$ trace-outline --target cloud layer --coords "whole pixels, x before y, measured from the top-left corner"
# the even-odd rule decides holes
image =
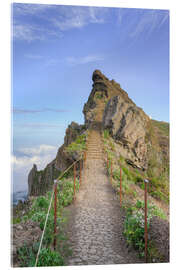
[[[74,29],[80,29],[90,24],[101,24],[110,23],[109,18],[116,21],[116,24],[120,26],[120,30],[123,34],[124,29],[128,37],[137,38],[144,30],[148,35],[157,28],[161,27],[165,23],[169,16],[169,12],[165,10],[136,9],[120,8],[91,7],[71,6],[56,5],[36,4],[21,4],[15,3],[13,6],[13,36],[15,40],[22,40],[30,42],[37,40],[41,41],[46,40],[50,37],[53,38],[62,38],[65,32]]]
[[[44,169],[46,165],[50,162],[56,157],[57,149],[55,146],[42,144],[36,147],[22,148],[18,149],[18,151],[14,152],[12,156],[12,177],[13,191],[26,190],[27,190],[27,186],[28,174],[31,169],[33,166],[33,164],[37,164],[38,170],[40,170]]]
[[[13,113],[16,114],[33,114],[47,112],[53,112],[60,113],[68,111],[66,110],[60,109],[46,108],[37,110],[29,109],[25,109],[13,108]]]
[[[66,58],[66,62],[67,64],[72,66],[77,65],[87,64],[89,63],[103,61],[104,59],[104,57],[100,55],[90,55],[86,56],[77,58],[79,57],[70,57]]]
[[[26,171],[31,169],[34,163],[35,164],[36,164],[40,170],[44,168],[47,164],[55,158],[57,150],[57,147],[50,145],[46,145],[42,144],[37,147],[31,148],[23,148],[19,149],[17,153],[16,153],[12,156],[12,160],[13,170],[17,171],[20,170],[24,170]]]

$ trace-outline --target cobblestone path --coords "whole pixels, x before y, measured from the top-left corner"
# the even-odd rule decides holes
[[[128,250],[127,245],[123,236],[123,218],[124,220],[123,212],[120,208],[118,199],[110,184],[106,171],[102,144],[100,134],[97,130],[92,130],[89,135],[88,142],[87,158],[83,172],[82,184],[79,193],[77,193],[75,203],[70,207],[69,220],[67,230],[69,238],[69,244],[73,251],[72,256],[67,260],[67,265],[93,265],[135,263],[144,262],[138,258],[138,254],[133,250]]]

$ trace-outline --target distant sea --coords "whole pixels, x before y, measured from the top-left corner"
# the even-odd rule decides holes
[[[15,205],[17,204],[19,200],[22,200],[24,202],[27,198],[28,193],[27,190],[23,190],[25,191],[18,191],[13,193],[12,200],[12,204]]]

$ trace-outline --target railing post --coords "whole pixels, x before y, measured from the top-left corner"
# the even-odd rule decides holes
[[[56,248],[56,235],[57,231],[56,230],[57,216],[57,180],[54,180],[54,251]]]
[[[122,173],[121,164],[120,167],[120,208],[122,205]]]
[[[112,159],[111,161],[111,186],[112,184]]]
[[[85,169],[86,159],[86,150],[84,153],[84,159],[83,162],[84,160],[83,166]]]
[[[145,216],[144,214],[145,220],[144,234],[145,244],[145,261],[147,264],[148,260],[148,248],[147,250],[148,242],[147,244],[148,238],[147,223],[147,183],[150,182],[146,179],[144,180],[145,186],[144,198],[145,208]]]
[[[76,182],[76,163],[74,163],[74,200],[75,202],[75,198],[76,188],[75,186]]]
[[[82,168],[82,158],[80,161],[80,185],[81,187],[81,182],[82,178],[81,180],[82,176],[81,174]]]

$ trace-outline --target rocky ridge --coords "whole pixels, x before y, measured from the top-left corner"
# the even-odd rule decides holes
[[[122,89],[120,85],[113,80],[110,80],[98,70],[94,70],[92,77],[93,85],[88,100],[85,104],[83,110],[85,121],[85,125],[79,125],[73,122],[68,126],[64,140],[64,144],[60,147],[54,160],[46,166],[44,170],[38,172],[35,164],[28,175],[29,195],[38,195],[43,194],[52,187],[53,180],[75,160],[78,158],[78,154],[70,154],[65,151],[65,148],[81,134],[91,128],[92,123],[98,122],[103,130],[108,130],[115,144],[117,155],[120,155],[124,157],[128,164],[143,171],[148,170],[149,164],[154,162],[159,165],[152,169],[159,174],[160,174],[159,168],[167,168],[169,161],[169,137],[161,134],[159,127],[155,126],[153,120],[150,119],[148,115],[131,100],[126,92]]]

